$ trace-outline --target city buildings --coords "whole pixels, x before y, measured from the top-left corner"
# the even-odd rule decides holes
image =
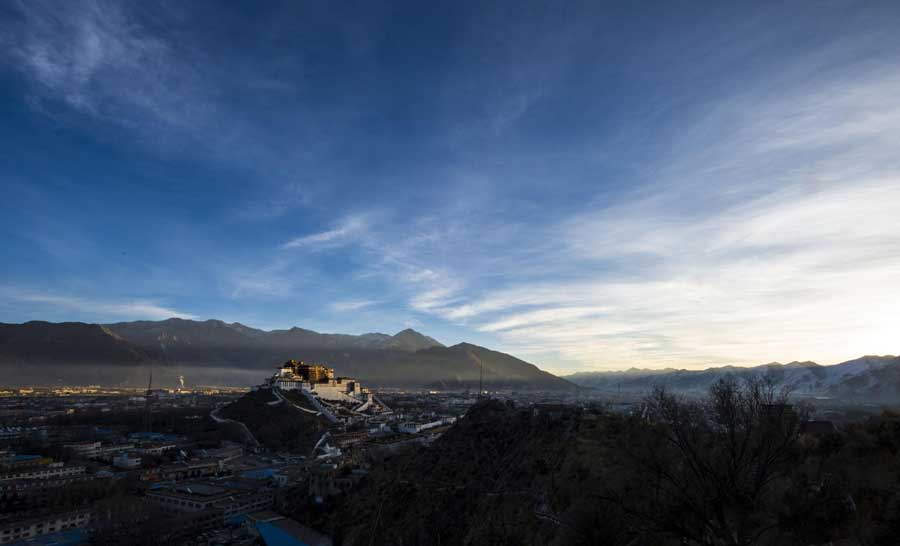
[[[80,465],[68,466],[61,462],[56,462],[47,464],[38,464],[34,466],[4,470],[0,470],[0,482],[15,480],[44,480],[69,477],[81,475],[85,474],[85,467]]]
[[[63,448],[72,451],[74,455],[82,458],[91,459],[99,456],[101,447],[101,441],[88,441],[84,442],[63,444]]]
[[[124,453],[113,458],[112,463],[114,467],[122,469],[133,469],[140,468],[142,461],[141,457],[134,454]]]
[[[412,422],[408,422],[400,423],[396,429],[400,432],[410,434],[417,434],[426,430],[433,429],[439,427],[452,425],[456,421],[456,417],[447,417],[432,421],[420,423]]]
[[[258,536],[266,546],[332,546],[332,539],[280,514],[270,511],[264,511],[248,515],[246,524],[254,535]]]
[[[66,513],[35,517],[22,521],[0,524],[0,544],[6,544],[64,530],[87,527],[91,519],[91,512],[87,510],[78,510]]]
[[[165,518],[164,535],[181,538],[231,536],[239,519],[269,511],[243,540],[267,542],[284,529],[301,529],[296,522],[272,513],[295,501],[329,503],[337,497],[356,494],[370,468],[402,450],[418,447],[439,436],[466,408],[458,395],[416,392],[392,392],[383,400],[355,379],[338,376],[332,368],[289,360],[255,392],[266,406],[288,418],[285,422],[294,425],[293,416],[302,415],[314,428],[315,449],[262,446],[230,433],[232,424],[216,422],[215,411],[238,401],[247,391],[169,392],[154,396],[149,406],[154,426],[148,430],[144,418],[149,410],[142,389],[36,389],[0,399],[0,417],[5,435],[0,442],[0,505],[7,515],[0,515],[0,529],[9,529],[5,544],[24,539],[54,541],[59,533],[74,533],[74,540],[88,540],[98,527],[121,525],[116,532],[125,534],[153,518]],[[114,489],[124,504],[137,506],[134,512],[109,515],[107,506],[96,504]],[[86,507],[85,516],[73,515],[73,503]],[[98,510],[94,523],[85,524],[92,508]],[[329,538],[311,533],[324,545]]]
[[[218,515],[225,520],[234,516],[267,509],[273,507],[274,497],[272,490],[262,485],[232,481],[208,481],[193,481],[171,486],[148,490],[146,497],[149,501],[157,503],[164,511],[172,513],[195,512],[206,512]]]

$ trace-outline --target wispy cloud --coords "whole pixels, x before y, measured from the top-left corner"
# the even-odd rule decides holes
[[[368,219],[363,216],[350,216],[339,223],[331,229],[324,231],[297,237],[283,244],[282,249],[319,249],[340,246],[354,241],[357,236],[364,234],[369,225]]]
[[[231,279],[231,288],[230,297],[237,299],[249,297],[261,297],[286,296],[291,294],[296,284],[293,280],[281,275],[268,275],[259,271],[251,273],[237,275]]]
[[[515,330],[521,327],[557,323],[600,316],[608,314],[611,309],[607,307],[590,307],[575,306],[571,307],[549,307],[510,315],[494,321],[480,325],[479,329],[486,332],[495,332]]]
[[[900,137],[900,125],[872,124],[862,143],[857,130],[843,130],[833,117],[855,127],[866,114],[834,104],[822,104],[818,126],[801,119],[798,127],[778,123],[781,142],[776,145],[764,138],[736,143],[735,156],[753,150],[752,142],[766,151],[730,166],[732,174],[766,176],[758,166],[789,160],[782,153],[802,157],[812,143],[801,134],[816,135],[818,152],[782,174],[782,188],[767,191],[764,196],[691,217],[675,218],[658,204],[638,206],[637,214],[587,217],[573,223],[570,241],[588,258],[622,260],[638,252],[653,269],[648,283],[602,286],[594,295],[617,306],[616,315],[632,328],[632,339],[650,339],[652,334],[665,336],[659,347],[629,347],[614,360],[644,357],[643,361],[663,359],[689,364],[725,360],[747,363],[780,359],[845,358],[864,353],[892,351],[890,329],[900,321],[897,310],[884,302],[883,295],[900,277],[900,223],[891,211],[900,206],[900,173],[888,158],[892,144],[877,141],[886,136]],[[589,336],[574,344],[583,357],[592,352],[600,356],[622,347],[612,340]],[[895,86],[877,83],[883,94],[879,103],[889,119],[898,109]],[[609,236],[623,235],[617,250]],[[671,219],[664,222],[634,219]]]
[[[337,312],[349,312],[361,310],[378,304],[380,302],[373,300],[347,300],[345,301],[338,301],[332,302],[329,306],[331,309]]]
[[[662,146],[658,159],[642,170],[653,181],[611,200],[601,196],[561,215],[532,211],[541,221],[496,213],[491,196],[457,197],[423,215],[375,225],[350,217],[327,230],[292,240],[283,247],[316,249],[350,245],[367,255],[361,273],[388,278],[413,312],[437,317],[495,338],[503,349],[547,360],[554,367],[702,366],[726,363],[750,364],[775,360],[816,359],[826,362],[872,352],[896,352],[893,333],[900,323],[897,309],[884,297],[900,280],[900,191],[900,162],[896,145],[900,137],[900,81],[884,66],[859,71],[854,78],[812,77],[807,69],[783,77],[785,86],[777,95],[762,87],[719,98]]]
[[[298,237],[282,244],[261,259],[261,263],[247,267],[243,266],[227,275],[228,296],[232,299],[286,297],[297,296],[297,288],[316,274],[303,259],[299,251],[315,252],[355,244],[363,244],[369,223],[369,215],[354,215],[346,217],[328,230]],[[351,310],[341,309],[331,307],[336,310]]]
[[[194,319],[194,315],[181,312],[175,309],[163,306],[151,300],[110,301],[41,293],[5,289],[0,293],[6,300],[47,307],[70,312],[102,316],[113,316],[134,319],[158,319],[175,318]]]
[[[253,186],[231,213],[235,219],[245,221],[271,221],[309,204],[310,197],[323,190],[320,181],[297,178],[297,172],[310,172],[316,147],[328,145],[321,130],[312,138],[302,130],[279,129],[275,138],[271,129],[245,109],[235,109],[230,99],[235,93],[252,93],[253,100],[296,92],[297,82],[277,78],[279,58],[249,60],[232,54],[225,65],[192,26],[206,16],[200,6],[185,7],[162,3],[153,5],[105,0],[77,3],[49,0],[11,3],[16,16],[0,22],[0,61],[23,76],[24,102],[33,110],[64,126],[87,130],[91,136],[107,142],[123,136],[155,155],[182,157],[254,180]],[[305,116],[305,104],[291,100],[290,116]],[[284,140],[294,144],[285,150]]]
[[[185,64],[186,52],[154,33],[123,4],[103,1],[77,5],[65,2],[37,1],[17,4],[24,24],[16,28],[17,38],[7,53],[31,80],[31,105],[50,115],[69,115],[60,105],[75,112],[149,135],[164,131],[192,132],[206,127],[211,113],[212,102],[197,70],[188,70]]]
[[[279,256],[276,256],[263,265],[246,268],[231,273],[226,280],[230,291],[228,294],[232,299],[286,297],[292,295],[299,284],[303,283],[305,275],[292,261]]]
[[[883,66],[850,82],[845,78],[797,83],[776,97],[751,93],[723,100],[669,146],[679,153],[664,157],[653,167],[657,179],[638,194],[551,223],[514,231],[509,244],[534,250],[516,254],[502,253],[507,263],[492,261],[493,244],[473,236],[463,240],[476,267],[464,268],[454,259],[434,259],[421,264],[424,272],[441,270],[442,279],[429,279],[410,300],[410,308],[497,336],[504,348],[525,355],[553,355],[568,367],[678,366],[693,367],[726,363],[750,364],[784,359],[817,359],[828,362],[865,353],[896,352],[895,331],[900,324],[900,312],[887,296],[900,281],[900,197],[900,168],[896,144],[900,139],[900,79],[882,77],[887,72]],[[484,222],[473,224],[472,230],[488,232]],[[472,271],[493,273],[491,277],[473,276]]]

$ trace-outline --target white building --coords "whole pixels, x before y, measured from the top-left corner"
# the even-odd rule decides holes
[[[418,423],[406,422],[399,424],[397,428],[398,432],[410,434],[416,434],[426,430],[452,424],[456,421],[456,417],[449,417],[426,423]]]
[[[136,450],[139,454],[154,455],[161,455],[167,451],[174,450],[177,446],[174,444],[149,444],[142,446]]]
[[[113,458],[113,464],[116,468],[129,469],[139,468],[142,463],[141,457],[135,454],[124,453]]]
[[[98,441],[94,442],[87,441],[78,443],[64,444],[64,448],[73,451],[76,456],[90,459],[98,457],[101,452],[101,442]]]
[[[22,427],[14,426],[4,426],[0,428],[0,441],[4,442],[17,439],[23,436],[23,431]]]
[[[90,521],[90,511],[77,511],[61,514],[57,514],[25,521],[11,522],[4,522],[0,527],[0,544],[6,544],[31,538],[67,529],[87,527]]]
[[[85,466],[65,466],[63,462],[58,462],[40,466],[15,470],[0,475],[0,481],[24,479],[54,479],[82,475],[85,473]]]

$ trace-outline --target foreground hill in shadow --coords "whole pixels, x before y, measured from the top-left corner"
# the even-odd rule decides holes
[[[839,430],[805,423],[802,408],[792,408],[770,390],[750,390],[723,381],[703,400],[682,400],[660,392],[650,398],[635,416],[569,408],[518,408],[495,401],[481,402],[430,447],[397,458],[374,470],[354,495],[332,499],[331,531],[343,546],[415,544],[518,545],[742,545],[895,544],[900,527],[900,489],[900,417],[890,414]]]
[[[374,537],[374,544],[550,544],[558,530],[539,514],[548,510],[556,493],[554,481],[561,477],[568,453],[576,441],[578,421],[568,418],[552,421],[492,400],[474,408],[431,447],[394,461],[386,468],[374,469],[371,481],[359,493],[349,498],[336,520],[350,522],[335,529],[344,545],[367,544]]]

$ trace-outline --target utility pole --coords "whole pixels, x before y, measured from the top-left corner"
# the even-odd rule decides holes
[[[483,370],[484,372],[483,362],[481,358],[476,356],[477,359],[480,365],[479,389],[479,398],[480,400],[483,394]]]
[[[478,362],[480,366],[479,385],[478,396],[478,400],[482,399],[483,389],[483,376],[484,368],[482,359],[473,352],[468,350],[468,355],[474,360]]]
[[[149,376],[148,388],[146,392],[145,409],[145,432],[149,433],[152,432],[151,419],[151,406],[152,384],[152,369]]]

